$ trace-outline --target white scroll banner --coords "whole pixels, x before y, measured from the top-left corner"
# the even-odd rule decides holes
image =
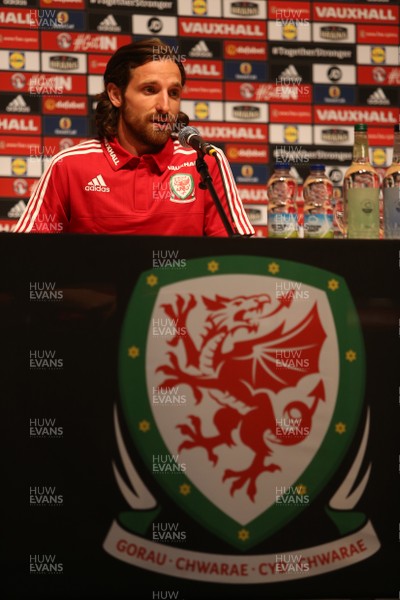
[[[370,557],[380,549],[380,543],[370,520],[358,531],[325,544],[312,547],[271,554],[251,555],[225,555],[192,551],[157,543],[126,531],[114,520],[102,546],[106,552],[118,559],[139,568],[179,578],[217,583],[236,584],[278,583],[323,574],[356,564]]]

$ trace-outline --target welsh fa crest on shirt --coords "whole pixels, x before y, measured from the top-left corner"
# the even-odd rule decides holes
[[[193,178],[191,174],[183,173],[171,175],[170,182],[170,188],[171,194],[170,201],[178,203],[187,203],[195,201],[194,186],[194,182]]]
[[[186,269],[148,271],[141,276],[128,307],[121,337],[120,362],[121,408],[115,415],[116,436],[125,474],[115,467],[117,484],[130,509],[118,515],[103,545],[108,553],[136,566],[177,577],[227,583],[273,583],[335,570],[366,559],[379,549],[379,541],[367,516],[353,510],[368,482],[368,473],[360,473],[368,438],[368,419],[363,412],[365,366],[363,341],[357,314],[345,281],[336,275],[307,265],[281,260],[244,256],[225,256],[188,260]],[[323,510],[336,525],[339,536],[335,540],[322,538],[319,545],[295,551],[302,558],[296,569],[277,568],[276,554],[253,552],[273,535],[310,509],[333,478],[360,428],[365,431],[351,468]],[[196,522],[210,536],[210,552],[196,551],[194,539],[187,551],[179,543],[161,544],[150,534],[163,509],[156,490],[161,487],[175,509]],[[145,484],[122,438],[120,420],[125,421],[129,434],[154,485]],[[232,554],[213,554],[213,537],[231,546]]]

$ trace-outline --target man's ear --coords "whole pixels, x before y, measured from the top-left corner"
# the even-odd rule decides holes
[[[122,104],[122,95],[120,90],[116,84],[114,83],[108,83],[106,87],[106,90],[108,94],[110,100],[114,107],[119,108]]]

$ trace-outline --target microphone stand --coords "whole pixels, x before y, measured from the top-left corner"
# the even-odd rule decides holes
[[[212,182],[212,178],[209,172],[208,167],[204,159],[205,154],[202,151],[198,150],[198,157],[196,161],[196,168],[200,175],[202,180],[199,185],[202,190],[208,189],[211,195],[227,232],[229,237],[243,237],[239,234],[235,233],[227,217],[223,207],[214,187]]]

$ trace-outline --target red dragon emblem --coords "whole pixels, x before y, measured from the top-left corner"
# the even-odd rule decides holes
[[[218,460],[216,448],[222,446],[232,448],[238,438],[251,452],[252,459],[245,468],[235,470],[228,468],[223,472],[223,481],[229,482],[231,496],[242,487],[253,503],[257,493],[257,479],[264,472],[279,471],[283,468],[272,460],[274,445],[288,446],[301,444],[312,427],[318,403],[326,399],[322,377],[309,394],[309,402],[299,399],[292,399],[282,406],[281,414],[287,424],[296,421],[299,433],[293,436],[291,428],[277,427],[277,420],[271,397],[285,388],[294,388],[306,376],[319,373],[319,357],[326,335],[319,316],[317,303],[296,323],[288,322],[286,315],[293,302],[293,292],[288,292],[280,297],[278,302],[272,302],[269,294],[241,295],[229,298],[218,294],[213,298],[201,296],[207,314],[200,337],[192,335],[189,324],[198,302],[193,294],[186,299],[177,293],[175,302],[162,304],[165,315],[174,322],[177,330],[186,335],[175,335],[169,341],[168,363],[159,365],[157,371],[163,374],[162,387],[186,385],[192,390],[196,405],[201,404],[205,393],[218,405],[213,417],[214,435],[205,435],[201,418],[195,414],[188,415],[188,421],[176,425],[182,437],[178,450],[204,449],[211,464],[216,465]],[[298,360],[288,360],[287,356],[302,357]]]

